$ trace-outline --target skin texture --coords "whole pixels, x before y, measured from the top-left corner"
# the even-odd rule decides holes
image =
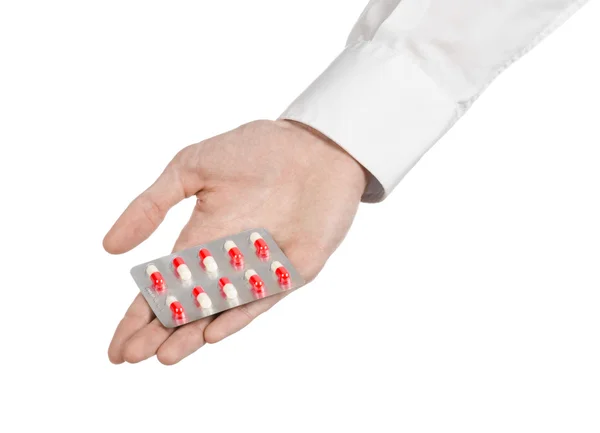
[[[184,148],[168,165],[157,181],[131,203],[104,238],[104,247],[109,253],[120,254],[130,250],[149,237],[162,221],[171,207],[185,198],[196,197],[197,203],[188,222],[175,243],[174,252],[254,227],[263,227],[268,229],[296,268],[308,282],[313,280],[346,235],[354,217],[366,184],[367,176],[361,165],[329,139],[303,125],[287,121],[255,121],[229,132]],[[116,364],[125,362],[136,363],[156,355],[161,363],[171,365],[192,354],[206,343],[215,343],[243,328],[281,299],[280,295],[267,298],[185,325],[174,330],[164,328],[156,318],[142,296],[138,294],[117,327],[108,351],[109,360]]]

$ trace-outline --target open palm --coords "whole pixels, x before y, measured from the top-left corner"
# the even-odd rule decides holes
[[[123,253],[135,247],[152,234],[172,207],[183,199],[196,196],[197,204],[174,246],[175,251],[187,248],[254,227],[264,227],[269,231],[297,269],[307,281],[313,280],[347,233],[355,214],[366,183],[366,174],[357,162],[334,143],[303,125],[286,121],[255,121],[226,133],[188,147],[178,153],[155,183],[131,203],[104,238],[104,248],[111,253]],[[174,364],[197,350],[206,342],[215,343],[238,331],[281,299],[282,295],[273,296],[173,329],[167,329],[156,319],[143,297],[139,293],[117,327],[109,349],[109,358],[114,363],[139,362],[156,354],[161,363]]]

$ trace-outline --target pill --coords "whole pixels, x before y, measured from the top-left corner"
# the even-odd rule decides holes
[[[156,266],[151,264],[146,267],[146,273],[150,279],[154,288],[159,292],[163,291],[166,287],[166,285],[163,277]]]
[[[175,257],[172,262],[173,268],[180,279],[186,281],[190,280],[193,277],[189,268],[181,257]]]
[[[253,270],[252,269],[247,271],[246,270],[245,277],[247,281],[248,281],[252,288],[254,292],[259,293],[259,294],[264,292],[264,283],[260,276]]]
[[[250,241],[254,246],[256,250],[256,255],[261,258],[269,258],[269,248],[266,242],[259,233],[253,232],[250,236]]]
[[[232,284],[228,278],[224,277],[219,280],[219,286],[221,290],[223,295],[228,299],[233,299],[237,298],[238,294],[236,289],[234,285]]]
[[[206,271],[210,273],[214,273],[218,271],[218,266],[214,258],[208,249],[201,249],[199,252],[199,257],[202,265],[206,270]]]
[[[178,319],[182,319],[183,318],[185,313],[183,307],[176,297],[172,296],[168,296],[166,300],[166,304],[170,309],[174,318]]]
[[[289,273],[285,267],[279,262],[278,261],[274,261],[271,266],[272,273],[273,272],[274,272],[278,279],[280,285],[286,286],[290,284],[291,280],[290,274]]]
[[[224,247],[231,259],[231,262],[234,266],[239,267],[243,266],[244,260],[243,255],[234,242],[230,240],[225,242]]]
[[[199,286],[197,286],[193,289],[192,293],[194,297],[197,301],[201,308],[206,309],[211,308],[212,306],[212,302],[210,298],[207,293],[203,290],[203,288]]]

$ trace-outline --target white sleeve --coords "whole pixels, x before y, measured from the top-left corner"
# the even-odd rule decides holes
[[[371,0],[351,33],[346,47],[327,69],[291,105],[280,117],[307,124],[326,135],[346,150],[371,173],[371,180],[363,197],[364,201],[378,201],[387,196],[431,146],[454,124],[497,75],[533,47],[574,13],[587,0]]]

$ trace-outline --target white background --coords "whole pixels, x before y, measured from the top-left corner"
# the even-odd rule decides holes
[[[460,122],[414,169],[385,203],[362,206],[348,238],[315,282],[291,296],[245,330],[217,345],[207,346],[175,367],[165,367],[153,359],[137,365],[111,366],[105,353],[114,329],[137,290],[128,273],[132,265],[168,253],[193,204],[189,201],[175,208],[157,233],[133,252],[117,258],[102,251],[101,238],[124,207],[155,178],[179,148],[258,118],[275,118],[338,53],[367,0],[234,0],[205,2],[107,1],[1,1],[0,6],[0,138],[2,343],[0,361],[0,431],[248,431],[509,432],[598,432],[600,428],[600,203],[600,132],[598,128],[600,3],[592,2],[522,61],[501,76]]]

